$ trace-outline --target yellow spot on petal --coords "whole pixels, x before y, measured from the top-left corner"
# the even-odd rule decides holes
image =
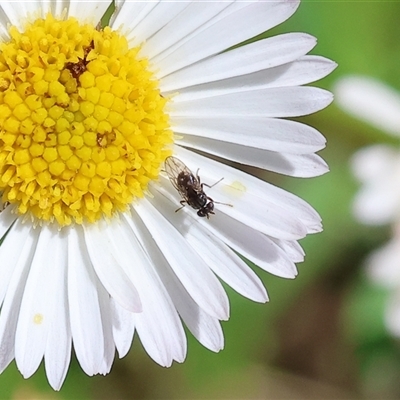
[[[237,181],[233,181],[231,184],[227,184],[223,185],[223,191],[227,193],[230,197],[234,197],[238,198],[242,196],[247,190],[246,186],[244,186],[241,182]]]
[[[43,323],[44,317],[43,315],[38,313],[39,314],[35,314],[33,318],[33,323],[36,325],[41,325]]]

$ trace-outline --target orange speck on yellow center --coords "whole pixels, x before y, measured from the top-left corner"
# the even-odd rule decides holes
[[[15,205],[19,214],[30,214],[41,222],[57,222],[61,227],[73,223],[94,222],[103,216],[110,218],[117,212],[123,212],[134,199],[142,197],[149,181],[157,178],[162,163],[169,153],[165,146],[172,142],[172,133],[169,129],[168,115],[164,111],[166,100],[161,95],[156,81],[149,70],[147,60],[138,58],[138,48],[129,49],[125,38],[107,27],[100,31],[89,25],[81,25],[75,18],[59,21],[49,15],[44,19],[39,19],[28,25],[22,34],[14,27],[10,28],[10,42],[0,44],[0,189],[3,201]]]

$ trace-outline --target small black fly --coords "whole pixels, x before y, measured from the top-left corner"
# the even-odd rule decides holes
[[[222,178],[211,186],[201,182],[198,170],[195,176],[190,169],[180,160],[176,157],[170,156],[165,161],[165,170],[172,184],[179,193],[183,199],[180,202],[182,206],[176,212],[178,211],[187,204],[197,211],[197,215],[200,217],[207,217],[209,220],[209,215],[214,214],[214,203],[217,203],[211,198],[205,194],[203,186],[206,186],[210,188],[214,186],[224,178]],[[232,205],[223,203],[218,203],[219,204]]]

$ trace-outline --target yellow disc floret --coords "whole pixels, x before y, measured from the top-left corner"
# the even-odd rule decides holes
[[[79,24],[74,18],[59,22],[49,15],[44,19],[39,19],[27,26],[23,34],[14,27],[10,28],[10,42],[0,44],[0,190],[3,203],[15,204],[18,213],[32,215],[42,222],[57,222],[61,227],[73,223],[94,222],[103,216],[110,217],[124,210],[136,198],[142,197],[149,181],[158,178],[160,166],[168,154],[166,147],[172,140],[168,117],[164,110],[166,100],[160,93],[157,82],[149,70],[147,60],[137,56],[139,48],[129,49],[126,38],[108,28],[97,30],[92,26]]]

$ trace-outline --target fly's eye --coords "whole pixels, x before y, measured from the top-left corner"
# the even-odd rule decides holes
[[[202,209],[198,211],[197,214],[200,217],[205,217],[209,214],[208,213],[206,209]]]
[[[208,212],[212,212],[214,209],[214,202],[210,201],[206,206],[206,208]]]

